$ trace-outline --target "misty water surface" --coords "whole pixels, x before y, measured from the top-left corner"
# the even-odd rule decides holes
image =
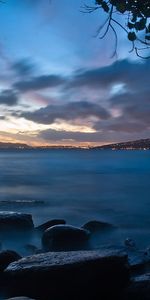
[[[81,225],[87,221],[95,219],[110,222],[117,226],[117,230],[112,234],[104,238],[103,234],[98,237],[100,243],[121,243],[128,236],[132,237],[141,245],[150,245],[150,236],[149,232],[150,226],[150,151],[109,151],[87,150],[65,150],[56,149],[42,151],[32,150],[10,151],[0,152],[0,210],[8,210],[32,213],[34,221],[36,225],[52,218],[64,218],[69,223],[77,225]]]

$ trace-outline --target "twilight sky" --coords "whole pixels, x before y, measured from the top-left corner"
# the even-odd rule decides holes
[[[85,145],[90,144],[94,145],[143,138],[149,138],[150,118],[150,60],[142,60],[129,53],[131,47],[123,31],[118,32],[119,38],[118,57],[111,57],[114,49],[114,36],[110,33],[104,41],[95,37],[97,29],[106,17],[99,12],[88,14],[81,13],[81,8],[84,3],[94,4],[94,0],[7,0],[0,4],[0,131],[0,141],[23,142],[34,145],[48,145],[52,144],[75,145]]]

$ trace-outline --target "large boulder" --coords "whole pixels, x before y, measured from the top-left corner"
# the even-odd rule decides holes
[[[30,214],[19,213],[17,212],[4,211],[0,211],[0,232],[3,231],[11,231],[15,230],[19,231],[26,230],[30,230],[34,228],[32,217]]]
[[[123,288],[128,284],[129,278],[129,274],[127,262],[127,256],[119,251],[100,251],[80,251],[58,252],[49,252],[24,258],[16,262],[10,264],[4,272],[7,276],[7,290],[10,296],[19,296],[23,294],[27,295],[28,297],[40,299],[66,300],[101,299],[110,299],[109,296],[115,299]]]
[[[95,232],[108,229],[113,229],[114,227],[115,226],[111,224],[106,222],[94,220],[90,221],[84,224],[81,228],[88,230],[92,233]]]
[[[12,250],[6,250],[1,252],[0,253],[0,272],[4,271],[4,270],[10,263],[18,260],[21,259],[21,256],[16,252]]]
[[[69,225],[68,225],[56,225],[47,229],[44,233],[42,237],[42,244],[44,249],[46,250],[55,251],[59,251],[74,250],[83,249],[87,248],[87,243],[89,236],[89,231],[73,226]]]
[[[62,225],[66,224],[66,221],[62,219],[53,219],[51,220],[50,220],[36,227],[35,229],[40,232],[43,232],[47,229],[53,226],[62,224]]]

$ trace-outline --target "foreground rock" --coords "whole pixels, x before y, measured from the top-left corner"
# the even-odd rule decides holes
[[[7,212],[1,211],[0,214],[0,232],[3,231],[10,231],[8,232],[15,230],[20,231],[25,230],[29,230],[33,229],[34,225],[33,224],[32,216],[30,214],[26,214],[15,212]]]
[[[54,220],[50,220],[36,227],[35,229],[40,232],[43,232],[47,229],[53,226],[58,225],[62,225],[66,224],[66,221],[62,219],[52,219]]]
[[[94,232],[101,230],[110,229],[114,228],[114,226],[112,224],[105,222],[93,220],[94,221],[90,221],[86,223],[82,226],[82,228],[90,231],[91,233]]]
[[[0,252],[0,272],[4,271],[4,270],[10,263],[18,260],[22,258],[21,257],[17,252],[11,250],[8,250]]]
[[[87,247],[87,241],[89,237],[89,231],[76,227],[69,225],[57,225],[47,229],[44,233],[42,239],[42,243],[43,247],[46,251],[50,250],[51,251],[60,251],[73,250],[86,249]]]
[[[6,300],[35,300],[27,297],[16,297],[14,298],[10,298]]]
[[[140,274],[142,272],[146,272],[148,269],[150,272],[150,256],[146,255],[145,251],[137,250],[127,250],[128,258],[129,265],[131,273],[132,274]]]
[[[70,251],[68,252],[51,252],[32,256],[24,258],[16,262],[10,264],[4,272],[7,277],[7,291],[10,291],[10,296],[18,296],[24,294],[31,298],[60,300],[89,299],[109,299],[109,297],[116,299],[122,288],[126,286],[129,279],[129,275],[126,255],[117,251]]]
[[[131,283],[129,284],[128,288],[126,288],[123,294],[121,299],[124,300],[149,300],[150,298],[150,273],[148,273],[136,277],[132,279]]]

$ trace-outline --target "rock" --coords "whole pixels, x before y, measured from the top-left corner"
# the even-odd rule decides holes
[[[124,300],[149,300],[150,298],[150,273],[148,273],[136,277],[132,279],[132,280],[128,287],[125,289],[121,299]]]
[[[83,225],[81,228],[88,230],[91,232],[95,232],[100,230],[111,229],[115,227],[112,224],[105,222],[93,220],[94,221],[90,221]]]
[[[11,295],[18,295],[26,294],[28,297],[40,299],[47,299],[64,300],[76,299],[80,300],[87,299],[109,299],[109,297],[116,299],[118,293],[128,284],[129,278],[129,274],[127,262],[127,256],[119,251],[100,251],[80,251],[58,252],[49,252],[28,257],[26,257],[16,262],[10,264],[4,272],[7,276],[7,291],[10,291]]]
[[[128,251],[130,250],[127,251],[128,256],[128,260],[130,269],[133,274],[137,274],[141,272],[141,270],[146,270],[150,264],[150,257],[145,254],[145,251],[137,250]]]
[[[41,232],[43,232],[47,229],[55,225],[66,224],[66,221],[62,219],[52,219],[54,220],[50,220],[36,227],[35,229]]]
[[[136,246],[135,241],[134,240],[130,238],[126,238],[125,243],[124,241],[125,246],[129,247],[130,248],[135,248]]]
[[[35,300],[27,297],[22,296],[20,297],[10,298],[6,300]]]
[[[55,225],[45,231],[42,237],[42,243],[43,247],[45,250],[56,251],[62,251],[71,250],[84,249],[87,247],[87,243],[89,236],[89,231],[76,227],[69,225]]]
[[[0,252],[0,272],[4,271],[4,270],[10,263],[18,260],[22,258],[21,257],[17,252],[11,250],[8,250]]]
[[[150,247],[147,247],[144,252],[144,254],[148,257],[150,257]]]
[[[30,214],[26,214],[15,212],[9,212],[1,211],[0,214],[0,231],[9,231],[18,230],[16,231],[28,230],[33,229],[34,225],[33,224],[32,217]]]

